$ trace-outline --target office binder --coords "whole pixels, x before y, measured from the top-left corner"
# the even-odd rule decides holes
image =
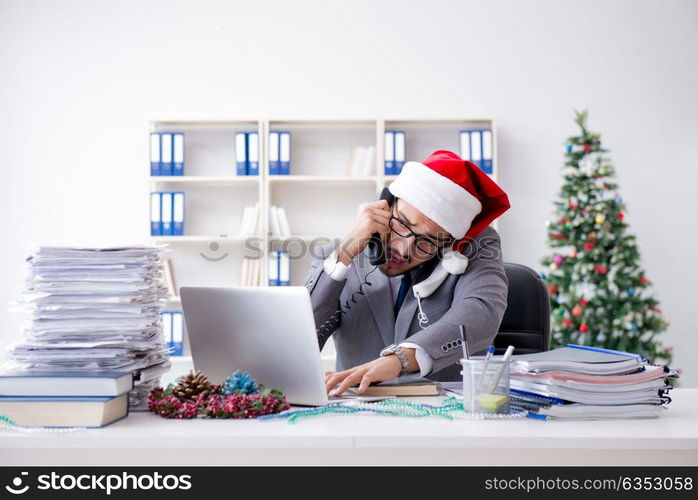
[[[489,129],[482,129],[482,170],[487,174],[493,174],[493,154],[492,131]]]
[[[290,286],[290,255],[288,251],[279,251],[279,286]]]
[[[162,324],[163,342],[168,348],[172,348],[172,313],[169,311],[163,311],[160,313]]]
[[[282,175],[290,175],[290,132],[279,132],[279,173]]]
[[[394,160],[395,156],[394,141],[394,133],[390,131],[385,132],[384,148],[384,171],[385,175],[394,175],[395,171],[395,164]]]
[[[162,232],[161,221],[161,212],[160,193],[156,192],[151,192],[150,206],[151,232],[151,236],[161,236]]]
[[[259,175],[259,139],[258,132],[251,132],[247,134],[247,175]]]
[[[182,356],[183,352],[183,334],[184,336],[183,327],[183,315],[181,311],[175,311],[171,313],[172,317],[172,343],[173,351],[171,355],[176,356]]]
[[[275,131],[269,131],[269,175],[280,175],[280,136],[279,132]]]
[[[470,145],[471,159],[470,161],[480,168],[482,168],[481,130],[470,130]]]
[[[157,176],[161,175],[161,164],[160,133],[150,133],[150,170],[151,176]]]
[[[397,175],[401,172],[402,168],[405,163],[405,155],[406,143],[405,132],[401,131],[394,131],[394,174]]]
[[[237,132],[235,138],[235,145],[236,167],[236,171],[238,176],[247,175],[247,137],[246,133],[242,132]]]
[[[172,175],[172,151],[172,134],[167,132],[160,134],[161,140],[161,144],[160,148],[161,156],[161,171],[160,175],[167,176]]]
[[[184,225],[184,192],[175,192],[171,194],[173,198],[172,221],[172,234],[176,236],[182,236],[184,233],[183,229]]]
[[[164,236],[168,236],[173,234],[173,227],[172,223],[173,211],[172,192],[161,192],[161,213],[162,229],[161,234]]]
[[[184,134],[180,132],[172,133],[173,141],[173,170],[172,174],[176,176],[180,176],[184,175]]]
[[[472,161],[471,157],[470,140],[470,130],[461,130],[460,133],[460,155],[462,159],[468,161]]]
[[[268,266],[268,286],[280,286],[279,277],[279,251],[274,250],[270,252],[270,256]]]

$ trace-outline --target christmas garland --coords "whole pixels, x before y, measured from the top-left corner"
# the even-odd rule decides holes
[[[178,419],[209,418],[236,419],[257,417],[281,412],[291,408],[282,392],[263,386],[250,377],[249,373],[237,371],[227,378],[223,386],[211,384],[207,377],[199,372],[192,372],[179,379],[176,385],[171,384],[165,389],[158,387],[152,390],[148,399],[148,408],[154,413],[164,418]]]

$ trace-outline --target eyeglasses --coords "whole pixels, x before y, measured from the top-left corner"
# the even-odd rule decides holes
[[[449,237],[441,246],[432,239],[426,236],[415,233],[408,227],[408,223],[400,219],[394,215],[395,206],[397,205],[397,199],[391,208],[391,215],[389,219],[389,226],[392,232],[403,238],[414,237],[414,241],[415,247],[420,253],[419,257],[433,257],[447,244],[453,239]]]

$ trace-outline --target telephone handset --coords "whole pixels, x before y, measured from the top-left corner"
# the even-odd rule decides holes
[[[370,264],[374,266],[380,265],[386,262],[386,257],[383,244],[379,233],[375,232],[372,236],[369,242],[368,242],[366,250],[368,255]],[[379,200],[386,200],[389,206],[392,206],[395,200],[394,196],[390,191],[388,187],[384,187],[381,192]]]

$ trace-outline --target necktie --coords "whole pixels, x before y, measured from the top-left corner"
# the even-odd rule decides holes
[[[403,275],[401,283],[394,308],[395,317],[397,317],[400,308],[403,303],[406,296],[410,288],[412,283],[411,272],[408,272]]]

